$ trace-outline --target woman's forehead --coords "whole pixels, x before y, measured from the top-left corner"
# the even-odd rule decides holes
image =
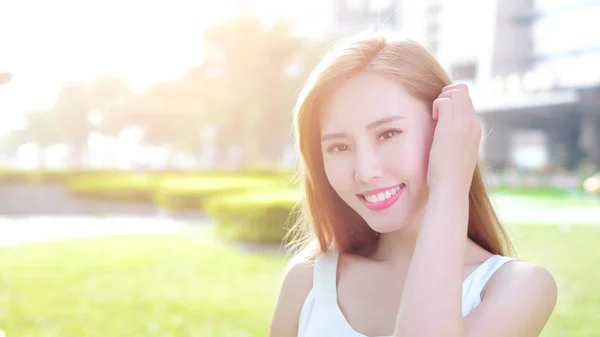
[[[356,76],[341,84],[327,99],[321,110],[321,128],[326,129],[346,124],[368,124],[380,119],[398,115],[408,119],[417,114],[422,114],[426,106],[419,100],[408,94],[401,85],[389,78],[375,74],[365,74]]]

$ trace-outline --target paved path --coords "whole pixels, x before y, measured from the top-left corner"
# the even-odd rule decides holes
[[[51,215],[53,216],[38,216],[0,217],[0,246],[8,246],[34,242],[65,240],[77,238],[123,235],[139,235],[169,233],[180,232],[195,226],[210,224],[210,219],[200,218],[193,220],[171,219],[166,217],[146,216],[116,216],[104,217]]]
[[[51,215],[18,216],[10,215],[0,215],[0,246],[16,245],[31,242],[51,241],[87,237],[170,233],[184,231],[194,226],[211,224],[211,220],[205,216],[194,214],[188,217],[175,218],[164,215],[107,216],[105,217],[51,214]],[[506,223],[518,224],[529,223],[556,225],[578,225],[583,224],[600,225],[600,203],[596,205],[578,206],[549,207],[539,203],[533,203],[521,198],[509,196],[496,196],[493,200],[502,221]]]
[[[594,204],[575,206],[571,205],[567,206],[549,206],[539,202],[532,202],[530,198],[526,198],[510,196],[496,196],[492,199],[499,216],[503,222],[515,224],[536,224],[559,225],[600,225],[600,201]]]

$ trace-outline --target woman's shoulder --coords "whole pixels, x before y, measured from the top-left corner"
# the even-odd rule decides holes
[[[557,285],[553,276],[546,268],[540,265],[515,259],[510,259],[510,263],[506,263],[496,271],[489,281],[484,292],[482,294],[482,302],[493,303],[508,312],[519,313],[524,317],[528,317],[533,320],[546,321],[554,309],[557,299]]]
[[[544,267],[538,264],[522,261],[515,259],[510,259],[510,263],[507,263],[495,273],[489,282],[487,293],[498,292],[510,292],[521,293],[533,290],[533,294],[543,292],[550,300],[554,296],[556,296],[557,288],[554,278],[550,272]]]
[[[305,301],[313,285],[314,263],[315,259],[300,255],[296,255],[288,262],[284,272],[283,278],[273,317],[270,336],[290,336],[298,333],[298,319]]]
[[[296,289],[303,289],[305,288],[309,289],[312,287],[314,263],[317,258],[309,258],[305,256],[298,254],[291,258],[287,264],[285,269],[282,287],[289,285],[297,287]]]
[[[312,289],[315,271],[315,265],[322,261],[336,256],[336,252],[320,252],[315,254],[307,253],[301,253],[297,254],[290,259],[285,269],[281,289],[281,296],[286,298],[287,302],[291,302],[295,305],[301,305],[310,291]]]

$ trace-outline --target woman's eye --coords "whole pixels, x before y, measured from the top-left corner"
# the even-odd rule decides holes
[[[327,152],[332,153],[342,152],[345,151],[349,150],[349,148],[347,145],[341,144],[333,144],[327,148]]]
[[[398,134],[401,133],[399,130],[388,130],[380,134],[379,140],[386,140],[393,137]]]

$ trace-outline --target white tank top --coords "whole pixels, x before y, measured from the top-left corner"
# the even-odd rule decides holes
[[[301,311],[299,323],[298,337],[368,337],[354,330],[347,321],[338,305],[336,278],[339,253],[321,254],[315,261],[313,273],[313,286],[306,298]],[[462,316],[464,317],[472,311],[481,301],[481,293],[486,283],[498,269],[513,258],[499,255],[493,255],[476,268],[462,283]],[[374,336],[378,337],[392,337],[390,336]]]

